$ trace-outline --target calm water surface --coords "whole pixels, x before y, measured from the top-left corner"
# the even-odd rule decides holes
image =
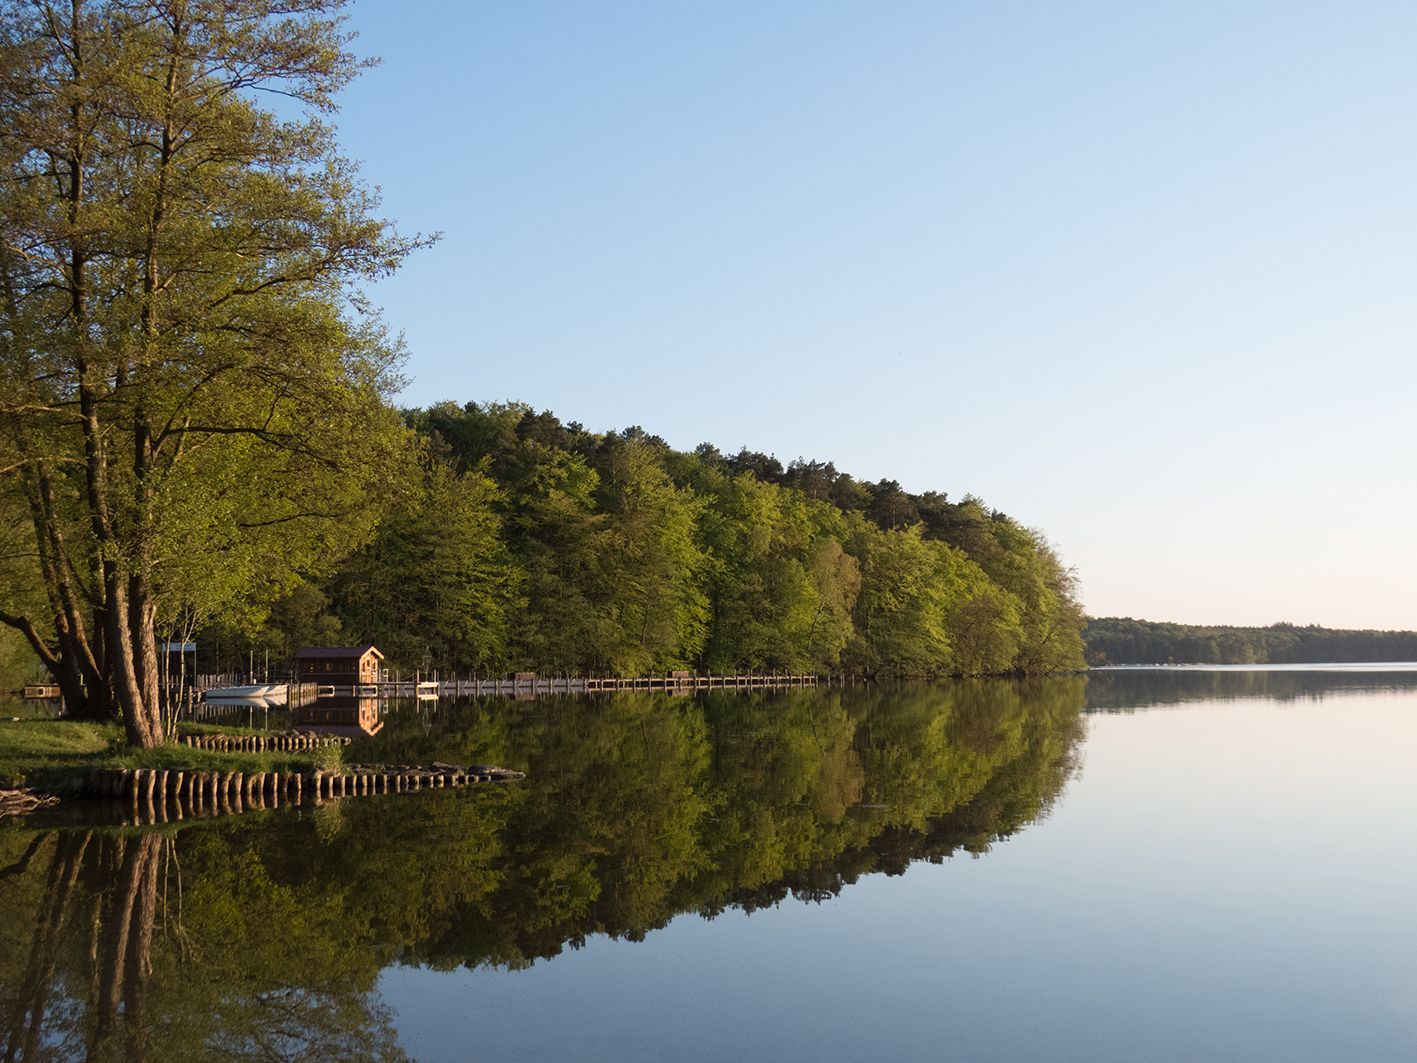
[[[355,798],[146,829],[85,824],[81,805],[0,828],[0,1045],[5,1059],[578,1060],[1414,1060],[1417,1045],[1417,672],[1240,671],[1126,669],[1036,683],[977,682],[762,696],[445,701],[432,711],[397,705],[351,760],[494,762],[529,772],[519,785]]]

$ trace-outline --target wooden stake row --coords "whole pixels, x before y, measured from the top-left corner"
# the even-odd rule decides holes
[[[350,737],[297,734],[270,736],[229,736],[219,735],[187,735],[182,742],[189,747],[219,752],[238,753],[290,752],[301,752],[323,747],[348,745],[353,741]]]

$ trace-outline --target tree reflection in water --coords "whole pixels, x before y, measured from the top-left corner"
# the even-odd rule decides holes
[[[939,861],[961,850],[976,856],[1046,812],[1071,774],[1082,729],[1083,679],[1063,679],[680,699],[647,695],[527,702],[483,698],[441,708],[432,727],[417,711],[391,714],[383,731],[353,752],[357,759],[392,763],[493,761],[530,772],[524,784],[338,801],[144,830],[0,830],[0,993],[6,1061],[176,1059],[401,1060],[392,1018],[374,989],[379,970],[395,962],[521,968],[599,933],[636,941],[683,912],[703,915],[834,896],[864,873],[900,874],[915,860]]]
[[[33,835],[24,854],[5,870],[3,993],[4,1059],[117,1061],[213,1058],[243,1060],[402,1060],[388,1015],[371,997],[372,973],[358,979],[295,962],[280,977],[281,949],[239,930],[242,921],[259,928],[267,915],[257,906],[236,919],[214,909],[199,876],[195,914],[182,896],[181,841],[170,833],[153,830],[122,835],[70,831]],[[198,918],[195,927],[184,922],[184,909]],[[226,924],[225,933],[208,925],[213,918]],[[22,832],[8,831],[4,840],[13,843]]]

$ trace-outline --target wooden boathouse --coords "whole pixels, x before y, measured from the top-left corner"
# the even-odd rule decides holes
[[[379,682],[379,661],[383,660],[383,654],[373,645],[348,647],[307,647],[296,654],[298,677],[303,682],[313,682],[323,685],[352,686]]]

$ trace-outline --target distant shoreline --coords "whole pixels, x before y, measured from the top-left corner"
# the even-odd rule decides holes
[[[1092,669],[1114,666],[1170,666],[1351,665],[1412,664],[1417,661],[1417,632],[1338,629],[1280,623],[1265,627],[1189,625],[1112,617],[1088,619],[1084,635],[1086,661]]]
[[[1088,672],[1128,672],[1154,670],[1183,670],[1199,672],[1304,672],[1308,671],[1344,673],[1417,672],[1417,661],[1371,662],[1308,662],[1227,664],[1185,663],[1115,664],[1091,667]]]

